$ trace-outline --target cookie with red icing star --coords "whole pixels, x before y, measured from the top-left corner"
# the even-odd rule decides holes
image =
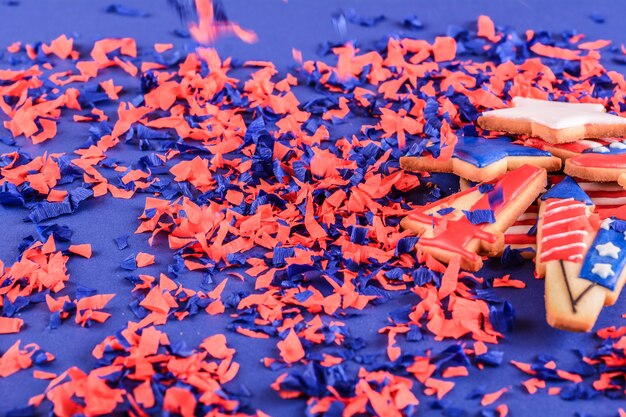
[[[460,264],[463,269],[477,271],[483,266],[482,256],[494,256],[503,249],[504,241],[503,234],[532,203],[546,186],[547,174],[545,169],[529,165],[525,165],[517,169],[509,172],[491,182],[478,185],[417,209],[402,220],[401,226],[420,236],[416,246],[419,253],[428,253],[441,262],[448,263],[455,257],[460,257]]]
[[[603,104],[585,103],[575,103],[551,101],[519,97],[513,97],[511,107],[484,112],[477,120],[481,128],[492,131],[498,131],[516,134],[523,134],[543,139],[547,142],[556,144],[574,142],[588,138],[609,138],[626,136],[626,119],[606,112]]]
[[[567,159],[565,163],[564,172],[569,175],[588,180],[599,182],[618,182],[622,187],[626,188],[626,142],[617,141],[604,146],[595,147],[580,154]]]
[[[502,137],[494,139],[487,139],[479,137],[468,137],[460,136],[453,150],[452,157],[446,160],[442,158],[435,158],[430,155],[400,157],[400,167],[410,171],[447,172],[453,173],[464,179],[476,182],[490,181],[511,170],[518,168],[523,165],[528,164],[543,168],[549,171],[558,171],[561,167],[561,160],[547,151],[514,143],[512,139],[507,137]]]

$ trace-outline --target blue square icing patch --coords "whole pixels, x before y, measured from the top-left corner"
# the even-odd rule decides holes
[[[607,218],[603,222],[591,246],[583,263],[580,273],[580,277],[596,283],[610,290],[614,290],[619,277],[623,270],[626,263],[626,221],[620,220],[613,218]]]

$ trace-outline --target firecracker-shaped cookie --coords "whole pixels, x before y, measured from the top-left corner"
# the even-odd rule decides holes
[[[464,179],[476,182],[483,182],[490,181],[504,174],[509,170],[513,170],[527,164],[543,168],[550,172],[561,170],[561,160],[557,157],[553,156],[549,151],[514,143],[512,139],[507,137],[502,137],[494,139],[488,139],[477,137],[465,137],[461,136],[455,145],[452,157],[448,159],[436,158],[429,154],[418,156],[407,156],[399,158],[401,166],[404,170],[453,173]]]
[[[592,231],[589,219],[594,209],[593,201],[571,177],[566,177],[541,196],[539,208],[539,216],[536,238],[537,244],[535,266],[536,275],[542,278],[545,274],[546,262],[553,260],[581,263],[587,247],[585,241]]]
[[[472,271],[478,271],[483,265],[482,256],[494,256],[503,249],[504,241],[503,234],[541,193],[546,185],[547,177],[545,169],[529,165],[525,165],[507,173],[489,183],[484,183],[429,204],[416,210],[403,219],[401,225],[420,236],[416,245],[418,252],[426,252],[441,262],[448,263],[455,256],[461,256],[461,268]]]
[[[514,97],[511,101],[512,107],[484,112],[477,120],[480,127],[487,130],[527,135],[540,138],[551,143],[565,143],[574,142],[588,138],[609,138],[626,136],[626,118],[607,113],[602,104],[586,103],[575,103],[551,101],[519,97]]]
[[[615,303],[623,286],[626,275],[624,266],[626,262],[626,222],[613,218],[609,218],[600,223],[597,216],[591,213],[593,203],[573,180],[565,179],[542,198],[537,237],[537,250],[536,265],[538,275],[545,275],[546,320],[554,328],[573,331],[588,331],[592,329],[603,307]]]

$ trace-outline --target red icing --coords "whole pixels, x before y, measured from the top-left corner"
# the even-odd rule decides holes
[[[420,243],[430,246],[448,250],[458,254],[474,262],[478,261],[479,257],[476,253],[466,250],[465,247],[471,240],[475,238],[493,243],[497,240],[496,236],[483,230],[481,226],[471,224],[464,216],[457,220],[441,222],[441,218],[435,219],[427,214],[419,213],[410,215],[410,217],[423,223],[434,221],[434,226],[435,230],[443,229],[438,235],[432,238],[420,238]],[[447,233],[448,230],[453,230],[453,233]]]
[[[505,236],[505,245],[535,245],[536,241],[536,236],[532,235],[524,234],[509,234]]]
[[[427,205],[421,211],[409,215],[410,218],[426,225],[433,225],[435,236],[431,238],[420,237],[419,244],[453,252],[459,254],[473,263],[480,259],[477,254],[466,249],[467,245],[475,238],[489,243],[495,243],[497,239],[493,234],[483,230],[488,224],[473,225],[465,216],[455,220],[448,220],[454,212],[438,217],[433,217],[425,213],[437,207],[443,208],[449,206],[453,207],[453,202],[460,197],[469,193],[478,192],[478,186],[450,196],[445,199]],[[542,173],[543,169],[528,165],[524,165],[516,170],[509,172],[492,182],[494,189],[484,194],[469,210],[492,209],[496,218],[502,213],[527,185]],[[496,207],[490,207],[489,194],[502,191],[503,201]]]
[[[613,154],[591,153],[586,153],[584,154],[578,155],[568,159],[568,163],[580,167],[603,168],[626,169],[626,153],[622,154]]]
[[[550,143],[537,138],[529,138],[523,141],[524,145],[544,150],[552,148],[568,151],[574,153],[581,154],[585,151],[599,145],[604,146],[608,145],[612,142],[610,140],[594,139],[588,139],[571,143],[555,144]]]
[[[571,199],[562,200],[560,199],[548,199],[545,203],[547,206],[543,216],[541,252],[541,261],[562,260],[578,262],[582,261],[586,248],[583,244],[585,236],[576,232],[590,229],[590,225],[587,216],[586,207],[584,203]]]

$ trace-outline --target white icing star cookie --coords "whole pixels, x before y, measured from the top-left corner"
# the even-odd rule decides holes
[[[564,143],[573,142],[587,138],[599,138],[622,137],[626,136],[626,118],[606,113],[603,104],[558,102],[518,97],[513,97],[512,102],[512,107],[484,112],[477,122],[483,129],[534,136],[551,143]]]

